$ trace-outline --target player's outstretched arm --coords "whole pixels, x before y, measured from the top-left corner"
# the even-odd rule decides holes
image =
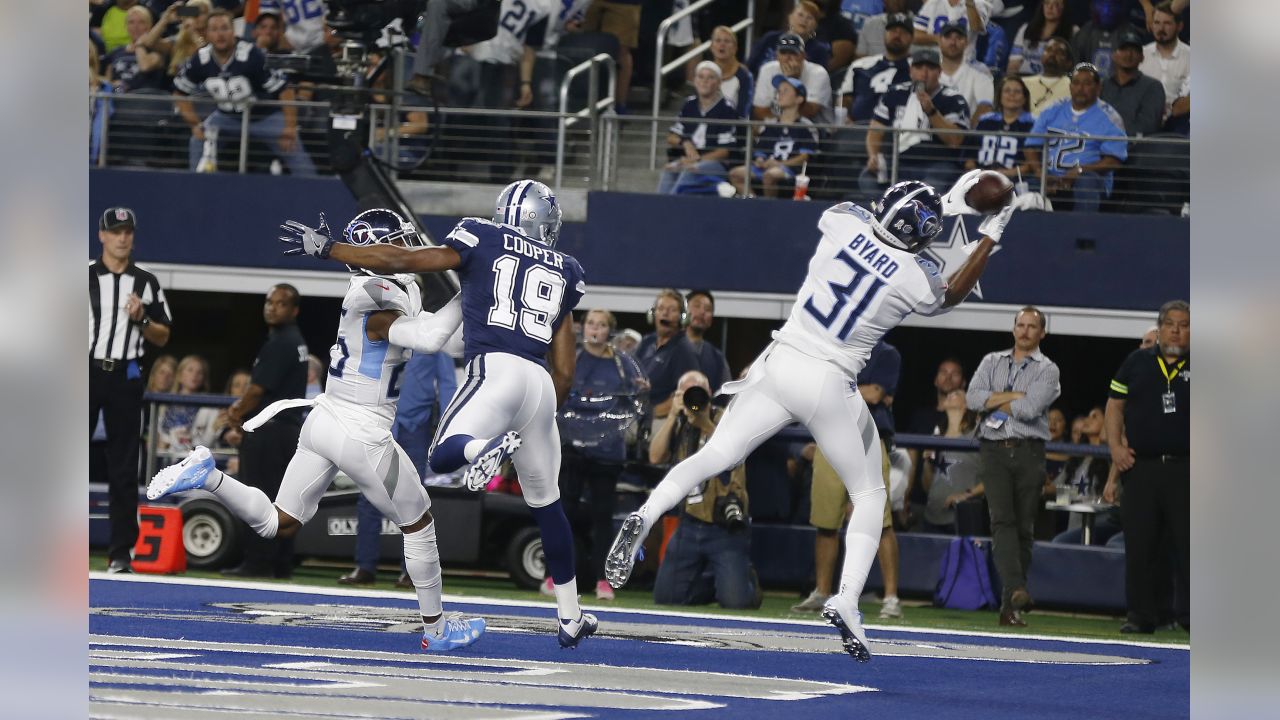
[[[461,263],[460,255],[450,247],[436,247],[412,250],[388,244],[380,244],[357,247],[343,243],[335,243],[330,250],[329,258],[347,264],[380,273],[398,273],[439,272],[455,268]]]
[[[566,317],[561,323],[553,338],[550,350],[549,369],[556,392],[558,407],[566,400],[572,385],[575,372],[576,358],[576,338],[573,330],[571,318]]]
[[[1016,206],[1012,202],[998,213],[990,216],[979,225],[979,230],[983,236],[964,264],[949,278],[943,307],[952,307],[962,302],[971,292],[983,273],[992,252],[999,241]]]
[[[459,293],[436,313],[423,312],[414,317],[400,316],[391,323],[388,330],[388,338],[392,344],[409,348],[417,352],[432,353],[442,350],[456,331],[462,321],[461,297]]]

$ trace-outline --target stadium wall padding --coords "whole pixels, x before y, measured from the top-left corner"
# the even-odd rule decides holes
[[[590,284],[638,287],[709,287],[715,290],[790,294],[796,292],[817,237],[816,222],[826,205],[819,203],[738,200],[593,191],[588,198],[588,222],[565,224],[559,247],[580,259]],[[289,218],[314,224],[320,211],[325,211],[333,228],[341,228],[357,210],[353,198],[337,178],[301,179],[280,176],[95,169],[90,171],[89,257],[100,254],[95,220],[104,207],[120,204],[134,208],[140,220],[135,256],[142,262],[343,271],[339,265],[281,256],[277,225]],[[1135,310],[1153,310],[1169,298],[1189,296],[1189,220],[1170,216],[1044,213],[1018,213],[982,279],[983,302]],[[942,270],[947,275],[962,258],[957,249],[960,239],[955,220],[948,220],[936,250],[949,262]],[[458,218],[425,214],[423,223],[436,238],[446,235]],[[978,218],[964,218],[963,234],[976,239]]]

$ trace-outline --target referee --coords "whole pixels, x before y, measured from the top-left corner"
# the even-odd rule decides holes
[[[1177,580],[1175,611],[1179,624],[1189,631],[1190,468],[1189,463],[1190,426],[1189,363],[1190,311],[1188,302],[1176,300],[1165,303],[1159,311],[1157,345],[1135,351],[1123,362],[1111,383],[1104,421],[1112,459],[1119,472],[1124,491],[1121,506],[1125,545],[1127,620],[1120,632],[1149,634],[1164,621],[1169,565],[1172,558]],[[1109,483],[1103,496],[1110,502],[1115,498],[1115,486]]]
[[[164,346],[170,338],[171,314],[156,276],[131,261],[136,224],[135,213],[126,207],[110,207],[100,216],[98,237],[102,245],[102,255],[89,265],[89,295],[91,312],[89,385],[90,389],[89,419],[91,435],[101,412],[107,433],[106,454],[109,485],[111,534],[109,548],[109,573],[131,573],[131,552],[138,536],[139,444],[144,383],[141,364],[144,339],[156,346]]]

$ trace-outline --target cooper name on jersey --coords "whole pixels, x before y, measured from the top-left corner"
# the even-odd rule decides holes
[[[503,233],[503,246],[504,250],[531,258],[549,265],[558,269],[564,269],[563,255],[538,242],[517,234]]]

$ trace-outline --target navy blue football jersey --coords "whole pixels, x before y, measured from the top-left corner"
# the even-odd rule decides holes
[[[982,116],[975,126],[976,130],[985,131],[982,135],[969,137],[970,152],[975,153],[978,166],[984,168],[995,167],[1012,168],[1022,161],[1023,148],[1027,138],[1003,135],[1008,132],[1029,133],[1034,125],[1035,119],[1030,113],[1024,112],[1011,123],[1004,122],[1002,112],[991,112]]]
[[[754,156],[758,158],[771,158],[785,161],[795,154],[817,154],[819,147],[819,137],[810,120],[801,116],[796,124],[769,123],[765,125],[756,139]]]
[[[116,49],[106,56],[105,63],[110,68],[113,90],[118,93],[127,93],[145,89],[160,90],[167,90],[169,82],[166,76],[163,64],[148,72],[142,72],[139,67],[136,53],[126,45]]]
[[[516,355],[543,364],[556,330],[578,304],[585,293],[584,273],[577,260],[529,237],[521,228],[477,218],[464,218],[442,242],[460,253],[461,261],[456,270],[461,282],[463,321],[464,354],[468,361],[477,354],[498,352]]]
[[[909,63],[906,57],[896,61],[887,59],[882,55],[861,57],[851,65],[846,80],[842,85],[841,92],[853,97],[849,117],[855,122],[869,122],[873,116],[875,108],[884,94],[892,87],[910,80]]]
[[[216,100],[220,111],[235,114],[241,113],[251,99],[276,100],[287,83],[286,77],[278,71],[266,69],[266,54],[251,43],[238,41],[230,61],[221,66],[214,56],[212,47],[207,45],[199,49],[182,67],[174,79],[174,88],[183,94],[194,95],[203,91]],[[279,111],[278,107],[255,106],[250,117],[261,117]]]

